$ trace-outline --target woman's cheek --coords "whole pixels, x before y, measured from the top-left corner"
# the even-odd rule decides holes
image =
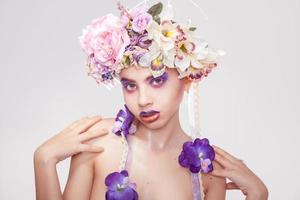
[[[125,103],[128,107],[131,112],[134,113],[135,109],[135,108],[137,105],[137,101],[136,94],[131,93],[131,94],[126,92],[125,90],[124,93],[124,99]]]
[[[169,88],[164,91],[163,90],[164,97],[160,100],[163,102],[164,106],[174,107],[178,107],[180,104],[182,99],[182,95],[183,95],[180,87],[175,87],[172,89]]]
[[[124,92],[124,95],[125,103],[129,105],[132,105],[133,101],[133,99],[132,95],[127,93],[128,92]]]

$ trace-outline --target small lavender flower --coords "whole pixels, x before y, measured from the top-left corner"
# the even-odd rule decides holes
[[[145,12],[146,13],[142,13],[135,17],[134,18],[132,22],[132,28],[135,32],[140,33],[144,32],[149,26],[150,22],[152,21],[152,17],[149,13]]]
[[[106,200],[138,200],[138,195],[136,191],[135,192],[136,184],[134,183],[130,183],[129,180],[128,173],[125,169],[120,172],[114,172],[109,174],[105,179],[105,185],[107,186],[107,190],[105,196]]]
[[[125,105],[124,104],[125,110],[121,109],[119,111],[116,118],[115,117],[115,122],[113,126],[112,132],[120,136],[122,131],[125,136],[126,136],[129,134],[133,134],[136,130],[136,126],[133,124],[134,116],[129,110],[127,106]]]
[[[182,167],[189,168],[192,173],[197,173],[200,171],[204,173],[208,173],[212,171],[213,169],[212,161],[213,161],[215,157],[215,153],[213,148],[209,144],[209,140],[205,138],[201,139],[197,138],[193,141],[195,142],[189,141],[184,143],[183,145],[183,149],[181,153],[178,158],[179,163]]]

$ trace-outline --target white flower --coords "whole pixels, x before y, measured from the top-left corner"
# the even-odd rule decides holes
[[[139,64],[146,67],[150,66],[153,64],[157,66],[162,65],[164,65],[171,68],[174,68],[175,46],[175,40],[178,33],[177,32],[175,25],[170,22],[172,21],[164,21],[160,24],[162,25],[157,24],[154,20],[152,22],[147,30],[149,39],[153,40],[148,52],[140,59]]]
[[[175,66],[177,66],[182,72],[186,70],[187,68],[191,66],[197,69],[203,68],[203,66],[202,62],[208,59],[213,60],[215,59],[215,56],[214,56],[212,51],[208,48],[208,43],[205,41],[195,37],[193,37],[189,34],[186,34],[188,32],[185,32],[185,33],[186,39],[181,41],[177,44],[177,50],[175,58]]]
[[[176,26],[169,21],[163,21],[160,26],[159,24],[158,24],[154,21],[152,21],[152,22],[147,30],[149,39],[153,39],[156,42],[166,51],[167,51],[175,47],[175,40],[178,33],[177,34]]]
[[[167,66],[168,67],[173,68],[174,66],[175,49],[165,50],[163,49],[161,45],[154,41],[153,41],[152,45],[149,48],[149,52],[147,52],[144,56],[143,55],[139,61],[139,63],[141,66],[148,67],[155,62],[155,65],[159,65],[162,64]]]

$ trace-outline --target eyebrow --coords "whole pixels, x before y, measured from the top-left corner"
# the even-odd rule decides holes
[[[136,82],[134,80],[127,78],[123,77],[122,79],[121,77],[121,82]],[[154,78],[153,75],[151,75],[147,77],[146,76],[145,81],[149,81],[147,80]],[[166,72],[164,72],[161,76],[155,77],[158,78],[164,75]]]

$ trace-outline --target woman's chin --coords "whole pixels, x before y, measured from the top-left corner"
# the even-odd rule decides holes
[[[153,120],[146,121],[139,118],[138,117],[139,125],[141,125],[142,123],[143,126],[153,130],[158,129],[164,126],[165,124],[165,120],[163,120],[163,118],[161,116],[157,119],[152,121]]]

